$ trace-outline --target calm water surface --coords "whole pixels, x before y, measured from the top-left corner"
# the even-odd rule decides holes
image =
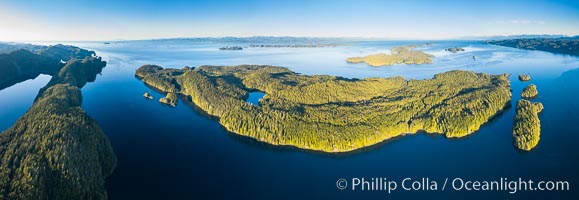
[[[349,45],[329,48],[251,48],[240,51],[218,51],[221,46],[247,46],[248,44],[185,43],[178,41],[136,41],[132,42],[114,42],[108,45],[94,42],[69,43],[98,52],[108,63],[96,82],[87,84],[83,89],[83,109],[98,121],[110,140],[118,158],[118,166],[106,184],[111,199],[188,199],[199,198],[222,199],[244,198],[255,199],[353,199],[452,198],[486,199],[493,198],[508,199],[539,198],[555,195],[563,197],[577,196],[579,178],[577,174],[579,145],[579,108],[577,92],[579,88],[579,74],[577,70],[561,75],[565,72],[579,67],[579,58],[536,51],[526,51],[466,41],[434,41],[432,45],[419,48],[436,56],[432,65],[403,65],[377,68],[362,64],[347,64],[344,58],[388,51],[391,46],[424,43],[417,41],[387,41],[353,42]],[[396,138],[365,149],[344,154],[329,154],[305,151],[293,148],[272,146],[226,132],[216,121],[192,106],[188,106],[182,101],[174,108],[160,104],[157,99],[165,95],[153,91],[134,77],[134,71],[143,64],[157,64],[168,67],[211,65],[266,64],[282,66],[303,74],[325,74],[354,78],[402,76],[415,79],[431,78],[433,74],[458,69],[496,74],[511,73],[514,106],[523,88],[531,82],[537,85],[541,97],[534,100],[542,102],[546,108],[540,116],[542,128],[540,145],[531,152],[519,152],[513,147],[511,131],[514,107],[489,122],[473,135],[460,139],[447,139],[438,135],[418,134]],[[560,180],[571,181],[571,192],[519,192],[510,195],[508,191],[488,192],[419,191],[406,191],[399,189],[390,194],[384,191],[344,191],[336,189],[336,180],[351,177],[381,177],[398,181],[408,177],[419,180],[424,176],[442,183],[446,177],[492,181],[504,176],[509,179]],[[6,129],[20,117],[31,104],[39,89],[48,82],[50,76],[41,76],[0,91],[0,129]],[[515,76],[520,73],[531,73],[533,80],[522,84]],[[451,47],[464,47],[466,52],[452,53],[442,50]],[[141,94],[149,90],[156,100],[146,100]],[[260,96],[250,96],[251,102],[257,103]]]
[[[259,101],[265,96],[265,93],[261,92],[250,92],[248,97],[247,102],[252,104],[255,105],[259,105]]]

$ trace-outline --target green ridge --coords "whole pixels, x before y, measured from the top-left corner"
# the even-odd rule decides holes
[[[518,101],[516,108],[516,114],[514,120],[513,129],[514,145],[519,149],[528,151],[537,146],[539,142],[540,138],[540,121],[538,115],[543,109],[543,105],[540,103],[533,103],[527,100],[522,99]]]
[[[207,113],[218,117],[221,124],[229,131],[275,145],[288,145],[306,149],[329,152],[346,152],[375,144],[387,139],[409,133],[415,133],[420,131],[443,134],[448,137],[461,137],[471,134],[510,104],[511,95],[508,75],[492,75],[463,71],[452,71],[435,75],[433,79],[421,80],[406,80],[402,77],[355,79],[321,75],[311,76],[297,74],[283,67],[246,65],[236,66],[203,66],[193,69],[167,69],[154,65],[145,65],[136,70],[136,76],[141,79],[148,85],[164,92],[176,92],[185,96]],[[260,90],[266,93],[259,106],[253,106],[247,103],[248,92]]]

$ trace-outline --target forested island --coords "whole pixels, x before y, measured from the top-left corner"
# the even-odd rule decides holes
[[[492,40],[486,41],[486,43],[496,45],[516,48],[530,50],[537,50],[549,52],[553,53],[566,54],[570,55],[579,56],[579,39],[576,35],[576,37],[549,38],[528,38],[518,39],[496,40]]]
[[[526,99],[533,98],[534,98],[538,96],[538,91],[535,84],[530,84],[530,85],[524,88],[521,95],[522,98],[528,98]]]
[[[149,92],[145,92],[143,96],[143,97],[147,99],[152,100],[154,97],[152,95],[151,96]]]
[[[540,121],[538,115],[543,109],[543,105],[540,103],[533,103],[527,100],[522,99],[518,101],[516,108],[516,114],[514,120],[513,129],[514,145],[519,149],[528,151],[537,146],[540,139]]]
[[[237,46],[228,46],[224,47],[220,47],[219,50],[243,50],[243,47]]]
[[[408,45],[410,46],[402,46],[391,48],[391,54],[387,54],[383,53],[375,54],[362,57],[351,57],[346,60],[349,63],[359,63],[364,62],[373,67],[386,66],[397,64],[428,64],[432,63],[432,59],[433,55],[427,54],[421,51],[417,50],[412,50],[418,46]]]
[[[520,74],[518,77],[519,80],[523,82],[529,81],[531,80],[531,76],[528,74]]]
[[[2,76],[3,83],[12,83],[16,80],[24,80],[40,73],[52,74],[52,78],[46,86],[41,89],[30,109],[11,127],[0,134],[0,199],[107,199],[107,193],[104,187],[105,178],[112,173],[116,165],[116,158],[108,139],[94,119],[87,115],[81,107],[82,97],[80,89],[88,82],[94,81],[97,75],[106,64],[100,57],[95,57],[94,52],[70,46],[56,45],[47,47],[39,47],[40,51],[32,52],[24,49],[1,55],[0,68],[2,74],[6,73],[18,77]]]
[[[406,80],[402,77],[354,79],[322,75],[309,76],[296,73],[282,67],[249,65],[233,66],[202,66],[197,68],[165,69],[156,65],[146,65],[139,68],[135,75],[149,86],[167,93],[178,93],[209,114],[218,117],[219,122],[229,131],[275,145],[287,145],[305,149],[328,152],[347,152],[378,143],[384,140],[409,133],[423,132],[441,134],[447,137],[463,137],[476,131],[485,123],[510,105],[511,95],[508,75],[492,75],[463,71],[451,71],[435,75],[433,79],[421,80]],[[245,101],[252,91],[261,91],[267,94],[260,101],[258,107]]]
[[[457,47],[453,47],[451,48],[445,48],[445,51],[450,51],[448,52],[456,53],[460,51],[466,51],[464,50],[466,49]]]

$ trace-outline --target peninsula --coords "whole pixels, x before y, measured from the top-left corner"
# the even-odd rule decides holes
[[[107,199],[107,193],[104,185],[106,177],[112,173],[116,165],[116,157],[106,136],[95,120],[86,114],[81,107],[82,97],[80,89],[88,82],[94,81],[97,75],[107,63],[96,57],[93,52],[70,46],[56,45],[42,48],[44,50],[33,53],[27,50],[18,50],[12,53],[1,55],[5,60],[0,61],[0,70],[8,71],[11,75],[29,78],[40,73],[46,73],[53,76],[48,84],[40,90],[31,108],[11,127],[0,134],[0,180],[0,199]],[[9,83],[23,78],[17,77],[3,76],[4,83]],[[6,60],[13,61],[6,64]]]
[[[175,107],[177,103],[177,98],[178,98],[176,93],[170,92],[168,93],[167,93],[166,97],[160,98],[160,100],[159,101],[164,104],[168,105],[172,107]]]
[[[56,74],[66,63],[65,61],[72,59],[80,59],[94,56],[95,52],[70,46],[60,45],[47,46],[25,45],[11,45],[7,47],[3,47],[0,43],[0,49],[5,49],[5,53],[0,53],[0,90],[23,81],[34,78],[41,74],[52,75]]]
[[[383,53],[375,54],[362,57],[351,57],[346,60],[349,63],[360,63],[364,62],[373,67],[386,66],[397,64],[428,64],[432,63],[432,59],[433,55],[427,54],[421,51],[417,50],[413,50],[417,46],[401,46],[397,47],[391,48],[391,54],[387,54]]]
[[[209,114],[218,117],[219,122],[229,131],[275,145],[287,145],[305,149],[328,152],[345,152],[376,144],[384,140],[409,133],[425,132],[444,135],[449,138],[466,136],[476,131],[486,122],[510,105],[511,95],[508,75],[493,75],[463,71],[451,71],[435,75],[433,79],[421,80],[406,80],[402,77],[354,79],[323,75],[308,76],[299,74],[282,67],[250,65],[230,66],[201,66],[197,68],[165,69],[156,65],[144,65],[137,70],[135,75],[150,87],[168,93],[178,93]],[[251,91],[261,91],[266,93],[258,106],[245,102]]]

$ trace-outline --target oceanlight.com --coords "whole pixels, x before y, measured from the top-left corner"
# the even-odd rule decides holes
[[[374,178],[353,178],[347,179],[341,178],[336,181],[336,187],[340,190],[363,191],[384,191],[388,193],[399,190],[410,191],[443,191],[447,190],[462,191],[505,191],[511,194],[514,194],[520,191],[570,191],[570,183],[567,181],[536,181],[529,179],[518,178],[513,180],[506,178],[502,178],[494,180],[468,180],[460,178],[446,178],[439,180],[435,180],[427,177],[415,179],[410,178],[406,178],[399,180],[395,180],[382,177]]]

